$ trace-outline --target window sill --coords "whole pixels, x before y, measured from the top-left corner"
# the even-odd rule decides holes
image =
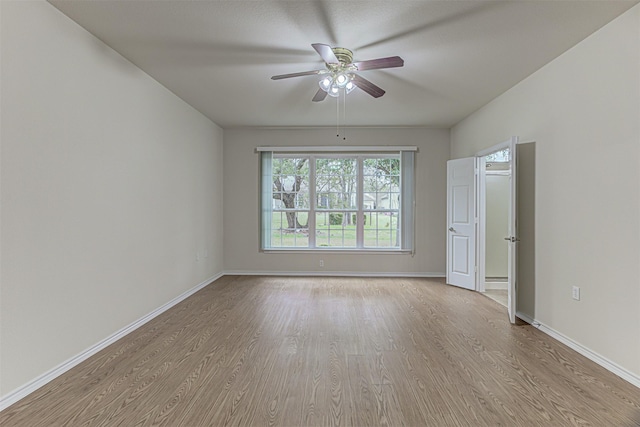
[[[411,255],[413,251],[406,249],[353,249],[339,248],[333,249],[303,248],[299,249],[287,248],[277,249],[271,248],[273,249],[263,249],[259,251],[266,254],[324,254],[328,253],[335,254],[364,254],[368,255],[372,254],[393,255]]]

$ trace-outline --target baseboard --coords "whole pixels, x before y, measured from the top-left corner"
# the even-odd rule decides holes
[[[616,375],[640,389],[640,377],[597,353],[582,345],[552,328],[534,319],[527,315],[517,312],[517,317],[537,328],[541,331],[567,346],[587,358]]]
[[[0,398],[0,412],[27,396],[54,379],[128,334],[182,301],[224,275],[224,273],[219,273],[206,280],[130,324],[73,357],[47,372],[37,377],[31,381]]]
[[[507,282],[497,281],[485,281],[485,290],[507,290],[508,288],[508,284]]]
[[[224,275],[252,275],[275,276],[327,276],[362,277],[403,277],[444,278],[446,273],[416,272],[418,273],[408,272],[387,272],[337,271],[258,271],[236,270],[224,271]]]

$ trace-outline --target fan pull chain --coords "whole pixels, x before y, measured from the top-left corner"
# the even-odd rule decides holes
[[[340,137],[339,118],[340,120],[339,107],[340,106],[339,99],[340,101],[339,95],[336,99],[336,107],[337,105],[336,114],[336,137],[338,138]]]
[[[344,99],[343,104],[343,141],[346,141],[346,118],[347,120],[346,113],[347,115],[346,106],[347,95],[346,90],[343,90]]]

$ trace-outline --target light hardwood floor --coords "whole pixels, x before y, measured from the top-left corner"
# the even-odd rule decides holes
[[[392,425],[397,426],[640,426],[640,390],[528,325],[509,325],[504,308],[480,294],[444,285],[440,279],[330,278],[226,276],[212,284],[114,344],[0,413],[0,426],[207,426],[230,425],[257,426],[347,425],[358,426]]]

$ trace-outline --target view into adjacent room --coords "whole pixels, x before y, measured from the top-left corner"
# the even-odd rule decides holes
[[[509,235],[509,223],[510,183],[511,171],[509,163],[510,152],[508,148],[491,154],[485,157],[486,165],[484,172],[486,210],[485,211],[486,224],[485,249],[485,295],[506,307],[507,303],[508,255],[508,243],[504,238]]]

